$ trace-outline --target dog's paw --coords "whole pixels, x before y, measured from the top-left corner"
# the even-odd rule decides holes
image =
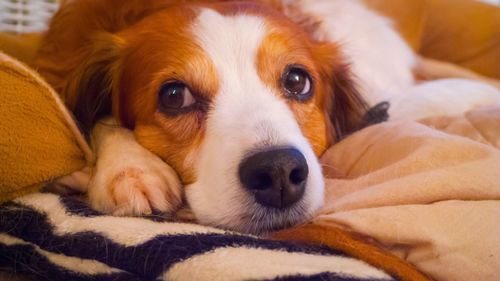
[[[151,214],[153,210],[165,213],[173,213],[181,203],[181,184],[174,170],[158,157],[135,142],[116,136],[105,141],[99,150],[97,163],[90,181],[88,193],[91,206],[97,210],[115,215],[126,216],[135,216]]]
[[[136,216],[140,215],[151,214],[153,210],[168,213],[174,212],[181,202],[181,185],[174,171],[159,159],[151,160],[145,161],[135,161],[131,163],[98,163],[95,173],[90,183],[89,192],[89,199],[92,206],[96,209],[103,212],[121,216]]]

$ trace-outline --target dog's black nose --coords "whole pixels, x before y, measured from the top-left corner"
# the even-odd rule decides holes
[[[301,152],[293,148],[278,149],[259,152],[250,156],[242,161],[239,167],[239,174],[240,180],[245,188],[254,193],[256,201],[260,204],[268,207],[285,208],[296,202],[303,196],[308,174],[308,166],[305,158]]]

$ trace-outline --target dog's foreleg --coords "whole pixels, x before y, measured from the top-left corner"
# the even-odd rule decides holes
[[[132,131],[119,126],[114,119],[108,118],[100,121],[94,128],[92,134],[92,143],[96,156],[96,164],[93,170],[88,191],[90,203],[97,210],[116,215],[138,215],[149,214],[154,210],[162,212],[174,212],[181,202],[181,184],[175,171],[157,156],[140,145],[136,140]]]

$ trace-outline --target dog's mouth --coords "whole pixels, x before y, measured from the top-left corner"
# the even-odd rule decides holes
[[[292,227],[309,220],[312,216],[305,206],[302,204],[297,204],[291,208],[281,209],[263,207],[255,203],[236,218],[234,223],[230,225],[225,225],[216,223],[211,225],[219,228],[224,229],[257,235],[260,235],[269,233]],[[196,217],[188,205],[184,203],[170,220],[181,222],[197,223]]]
[[[303,223],[310,219],[312,215],[303,204],[295,204],[293,207],[282,209],[264,207],[259,205],[252,208],[248,208],[247,211],[240,215],[237,223],[231,226],[231,230],[258,235],[266,234],[272,232],[292,227],[301,223]]]

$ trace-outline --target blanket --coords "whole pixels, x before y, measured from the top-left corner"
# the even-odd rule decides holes
[[[335,246],[337,242],[329,236],[331,228],[339,226],[372,238],[396,255],[409,262],[436,280],[498,280],[498,266],[500,262],[500,170],[500,106],[491,106],[476,109],[459,116],[422,119],[421,124],[414,122],[390,122],[367,128],[334,146],[323,156],[322,161],[327,178],[326,189],[326,205],[317,217],[310,224],[274,235],[283,239],[323,243]]]
[[[79,280],[298,280],[374,281],[397,280],[381,270],[347,254],[324,246],[311,246],[264,239],[197,225],[161,221],[157,218],[128,218],[107,216],[94,211],[77,199],[52,194],[36,193],[4,204],[0,206],[0,268],[12,268],[18,273],[28,274],[38,280],[56,281]]]

